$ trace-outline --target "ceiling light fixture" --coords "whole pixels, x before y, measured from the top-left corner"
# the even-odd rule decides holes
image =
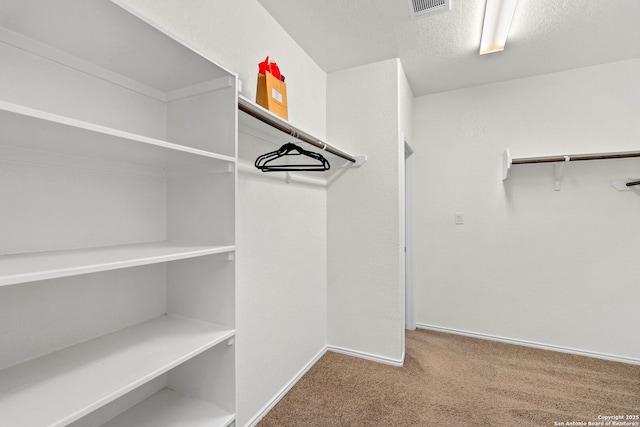
[[[487,0],[484,19],[480,48],[480,55],[497,52],[504,50],[507,38],[516,6],[517,0]]]

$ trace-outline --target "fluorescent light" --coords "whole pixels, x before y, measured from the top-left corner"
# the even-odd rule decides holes
[[[480,48],[480,55],[501,51],[504,49],[516,6],[517,0],[487,0]]]

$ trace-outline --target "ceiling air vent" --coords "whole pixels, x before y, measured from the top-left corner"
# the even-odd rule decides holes
[[[416,17],[438,13],[448,11],[450,10],[450,0],[408,0],[411,5],[411,12],[413,17]]]

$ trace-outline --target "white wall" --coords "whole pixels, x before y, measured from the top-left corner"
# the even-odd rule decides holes
[[[369,160],[363,167],[350,169],[329,185],[327,200],[328,306],[328,339],[331,346],[397,363],[402,362],[403,352],[402,258],[400,199],[401,200],[400,164],[401,148],[399,138],[399,60],[393,59],[329,74],[327,89],[327,135],[330,142],[354,154],[366,154]]]
[[[236,298],[237,338],[237,424],[244,427],[326,346],[326,188],[270,180],[250,173],[240,172],[238,185]],[[257,64],[268,55],[277,62],[287,79],[290,121],[319,138],[326,136],[326,75],[264,9],[254,0],[123,0],[129,5],[223,66],[237,73],[243,82],[243,95],[255,100]],[[244,162],[256,160],[248,157],[263,142],[240,132],[239,139],[239,156]],[[276,149],[276,145],[264,144],[263,148],[270,151]]]
[[[326,188],[293,182],[288,185],[284,179],[269,181],[254,173],[242,173],[239,183],[237,291],[238,377],[238,398],[239,426],[244,425],[268,404],[325,346],[327,341],[326,332]]]
[[[418,323],[630,359],[640,361],[638,302],[640,298],[640,271],[637,267],[637,256],[640,250],[639,194],[611,189],[610,180],[640,176],[640,160],[612,160],[568,163],[560,192],[553,191],[553,165],[515,165],[507,182],[501,181],[501,152],[508,147],[514,157],[633,150],[640,148],[640,59],[626,61],[420,97],[414,105],[414,143],[416,151],[416,306]],[[454,225],[454,212],[464,213],[464,225]]]

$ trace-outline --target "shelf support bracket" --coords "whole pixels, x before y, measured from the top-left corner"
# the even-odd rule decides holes
[[[570,161],[570,156],[564,156],[564,162],[554,164],[554,191],[560,191],[561,189],[561,182],[564,169],[565,165]]]

